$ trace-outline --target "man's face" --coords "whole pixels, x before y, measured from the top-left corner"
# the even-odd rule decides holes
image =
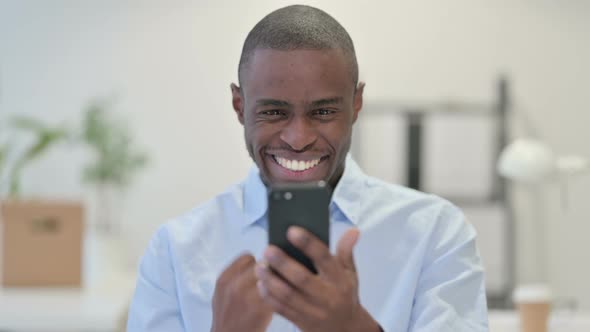
[[[285,51],[269,49],[260,49],[255,51],[242,73],[242,88],[232,85],[233,106],[245,130],[245,142],[250,155],[260,169],[262,180],[267,184],[314,181],[324,180],[335,186],[343,171],[345,158],[351,143],[352,127],[362,106],[363,83],[355,89],[346,58],[340,50],[297,50]]]

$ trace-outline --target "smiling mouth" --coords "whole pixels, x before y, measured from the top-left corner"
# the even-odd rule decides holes
[[[328,155],[320,158],[309,160],[294,160],[288,159],[274,155],[271,155],[273,160],[279,165],[284,168],[291,171],[300,172],[306,171],[314,168],[322,162],[328,158]]]

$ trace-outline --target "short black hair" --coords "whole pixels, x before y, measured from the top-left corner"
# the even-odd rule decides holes
[[[285,50],[308,49],[312,50],[335,49],[342,50],[349,63],[351,75],[355,88],[358,82],[358,66],[354,46],[351,38],[342,25],[331,16],[322,10],[310,6],[300,5],[292,5],[275,10],[259,21],[249,33],[244,43],[238,69],[238,78],[241,86],[242,82],[242,70],[248,62],[256,49],[270,49]]]

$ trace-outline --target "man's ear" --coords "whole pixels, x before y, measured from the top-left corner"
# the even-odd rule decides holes
[[[243,126],[244,122],[244,100],[242,95],[241,90],[236,84],[232,83],[230,86],[232,94],[232,104],[234,111],[235,111],[239,121]]]
[[[357,121],[358,114],[361,110],[363,105],[363,95],[365,84],[364,82],[359,82],[356,89],[354,97],[353,106],[353,112],[354,110],[353,117],[353,123]]]

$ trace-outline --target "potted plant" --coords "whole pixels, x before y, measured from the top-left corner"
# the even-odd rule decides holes
[[[96,200],[96,225],[99,231],[106,233],[117,233],[120,229],[120,205],[122,197],[138,171],[146,165],[148,159],[145,153],[135,146],[131,135],[127,127],[120,119],[116,119],[109,111],[113,102],[102,100],[95,100],[88,105],[84,112],[80,136],[81,140],[92,153],[92,160],[83,168],[83,180],[94,188]]]
[[[49,126],[34,118],[20,116],[10,120],[11,130],[30,135],[33,141],[22,149],[17,149],[15,145],[6,143],[0,146],[0,179],[5,179],[8,185],[0,187],[4,189],[6,198],[0,202],[0,214],[4,229],[2,234],[3,256],[2,281],[5,286],[79,286],[81,282],[81,255],[83,220],[83,211],[81,202],[70,202],[54,199],[34,199],[22,197],[20,182],[23,170],[33,162],[40,158],[53,147],[69,137],[68,130],[61,126]]]
[[[84,110],[81,128],[75,131],[67,129],[63,126],[50,126],[34,118],[21,116],[11,119],[9,129],[2,128],[0,139],[0,219],[4,227],[2,243],[3,247],[3,284],[13,286],[79,286],[81,282],[81,264],[83,229],[83,209],[81,201],[67,202],[55,199],[34,199],[22,197],[21,182],[24,170],[59,143],[69,140],[86,147],[91,153],[92,159],[83,169],[82,179],[94,189],[96,196],[94,213],[97,229],[104,240],[96,242],[102,249],[114,253],[102,255],[111,258],[121,254],[111,242],[117,242],[115,235],[120,230],[119,207],[122,196],[138,171],[147,164],[147,156],[135,146],[130,133],[123,122],[113,117],[109,112],[111,102],[96,100]],[[25,146],[14,144],[16,136],[8,137],[7,132],[29,135],[31,143]]]

